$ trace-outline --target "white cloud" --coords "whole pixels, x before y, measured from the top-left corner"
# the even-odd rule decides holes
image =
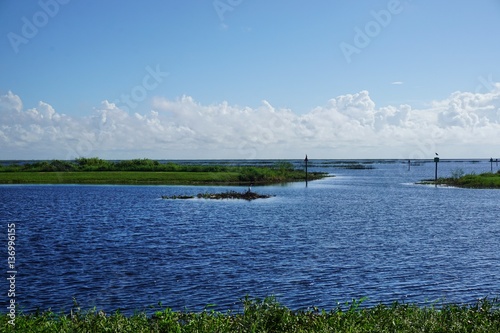
[[[498,124],[500,120],[500,100],[499,96],[500,86],[497,85],[495,90],[486,94],[465,92],[455,92],[446,100],[434,103],[435,107],[441,109],[439,116],[439,120],[443,126],[476,127],[484,127],[491,123]]]
[[[22,102],[18,95],[14,95],[10,90],[6,95],[0,96],[0,110],[21,112],[22,108]]]
[[[238,158],[301,158],[306,152],[313,158],[430,158],[436,149],[448,157],[486,157],[494,154],[495,144],[500,140],[500,84],[496,84],[494,89],[486,93],[454,92],[446,99],[432,102],[430,107],[423,109],[413,109],[408,105],[392,105],[377,107],[367,91],[339,96],[305,114],[297,114],[288,109],[277,109],[264,99],[258,108],[240,107],[225,102],[204,106],[187,95],[172,101],[158,96],[153,100],[151,112],[130,114],[109,101],[104,101],[87,115],[82,117],[60,114],[49,104],[40,101],[35,108],[25,109],[20,97],[10,92],[0,97],[0,159],[26,159],[47,158],[72,159],[79,156],[98,156],[102,158]]]
[[[401,85],[404,83],[401,81],[395,81],[390,83],[392,84],[390,85]]]

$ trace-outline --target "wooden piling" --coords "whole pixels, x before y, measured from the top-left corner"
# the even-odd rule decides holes
[[[305,164],[305,173],[306,187],[308,183],[308,160],[307,153],[304,160]]]
[[[438,167],[439,157],[435,157],[434,159],[435,165],[435,184],[437,187],[438,171]]]

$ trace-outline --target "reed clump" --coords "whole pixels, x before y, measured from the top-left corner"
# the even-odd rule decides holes
[[[249,201],[257,199],[268,198],[272,197],[272,195],[265,195],[256,193],[249,190],[243,192],[239,192],[231,190],[226,192],[214,193],[207,192],[203,193],[198,193],[196,196],[192,195],[182,195],[162,196],[162,199],[192,199],[196,198],[203,199],[213,199],[217,200],[226,199],[241,199]]]

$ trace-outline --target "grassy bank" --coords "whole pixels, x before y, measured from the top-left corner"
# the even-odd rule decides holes
[[[262,300],[247,298],[242,301],[242,311],[237,313],[229,312],[224,313],[207,310],[200,313],[178,312],[167,309],[160,310],[151,316],[141,313],[137,313],[131,316],[125,316],[117,312],[109,315],[97,310],[84,312],[76,308],[69,314],[59,314],[48,311],[28,315],[20,314],[14,319],[15,327],[10,324],[8,315],[0,315],[0,327],[6,332],[158,332],[284,332],[288,333],[299,332],[447,332],[500,332],[500,313],[498,301],[481,300],[476,304],[468,306],[454,305],[443,305],[439,307],[419,307],[415,305],[396,303],[389,306],[381,305],[370,308],[360,308],[360,302],[354,302],[329,311],[314,308],[301,311],[293,311],[279,304],[273,297]]]
[[[81,171],[79,172],[6,172],[0,173],[0,183],[9,184],[27,184],[31,183],[44,184],[173,184],[196,184],[219,183],[239,183],[239,174],[236,172],[146,172],[128,171]]]
[[[218,185],[229,184],[267,184],[296,181],[302,181],[306,178],[303,170],[294,169],[293,164],[286,162],[279,162],[269,166],[241,166],[219,165],[193,165],[169,163],[162,163],[147,159],[143,159],[114,162],[106,161],[96,158],[86,159],[82,158],[74,161],[61,161],[57,160],[4,166],[0,166],[0,183],[5,184],[150,184],[183,185],[210,184]],[[323,173],[309,173],[309,180],[319,179],[327,175]]]
[[[436,183],[434,180],[425,181],[425,183],[431,184],[446,185],[467,188],[500,189],[500,172],[495,173],[469,174],[466,175],[454,176],[447,178],[438,178]]]

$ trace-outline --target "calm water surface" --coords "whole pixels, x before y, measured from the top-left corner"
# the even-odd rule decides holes
[[[6,235],[8,222],[16,225],[16,258],[17,262],[16,301],[27,312],[39,309],[70,310],[73,297],[85,308],[94,307],[108,311],[120,310],[130,313],[158,303],[177,309],[201,310],[208,304],[216,304],[216,310],[239,309],[239,299],[248,294],[259,297],[275,294],[280,302],[293,309],[315,306],[327,309],[335,308],[337,303],[368,296],[366,305],[397,300],[418,303],[438,301],[469,303],[479,298],[500,296],[500,249],[499,190],[473,190],[416,185],[416,181],[434,176],[434,163],[413,165],[409,171],[406,163],[373,162],[373,170],[355,170],[311,167],[329,172],[337,176],[313,182],[261,187],[253,187],[256,192],[277,195],[272,198],[253,201],[162,200],[160,195],[193,194],[206,191],[245,190],[235,187],[37,185],[0,185],[0,226]],[[488,172],[491,164],[466,162],[439,163],[440,175],[447,176],[459,168],[467,172]],[[1,278],[0,288],[4,291],[1,306],[6,313],[8,284]],[[8,268],[4,259],[4,277]]]

